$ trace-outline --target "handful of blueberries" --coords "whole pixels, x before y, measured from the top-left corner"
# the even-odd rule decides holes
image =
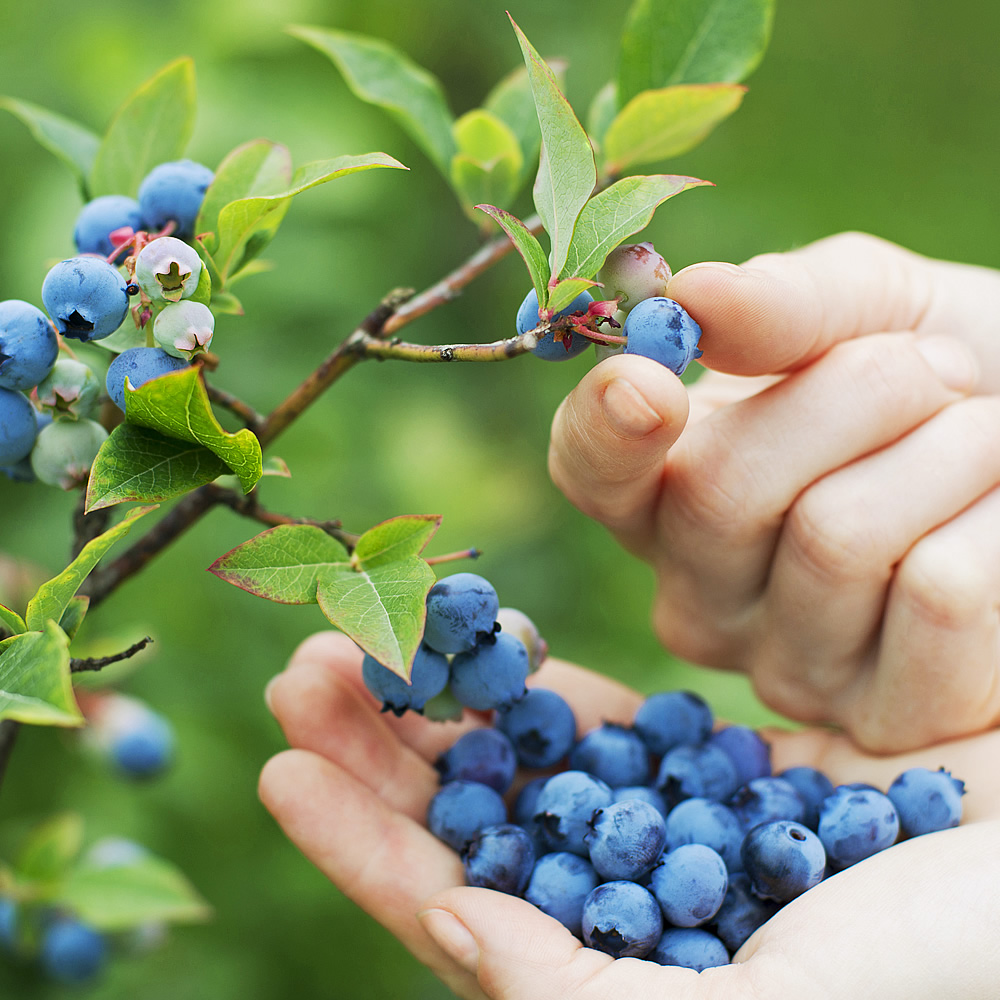
[[[392,711],[419,710],[448,687],[460,703],[477,710],[496,710],[495,726],[466,732],[436,763],[443,786],[430,802],[426,819],[431,832],[462,854],[468,884],[521,896],[561,922],[587,945],[616,957],[633,957],[700,970],[725,963],[780,907],[832,875],[906,838],[953,827],[961,821],[963,784],[946,770],[908,769],[884,792],[868,784],[834,785],[823,773],[807,765],[772,774],[769,745],[752,729],[735,725],[717,728],[710,707],[696,694],[679,690],[651,694],[639,708],[630,727],[606,722],[577,739],[577,723],[570,705],[555,691],[524,685],[533,663],[544,657],[544,645],[524,615],[512,619],[529,642],[494,624],[500,604],[487,580],[465,572],[438,582],[428,597],[426,634],[409,685],[368,656],[362,669],[367,687]],[[510,814],[504,797],[514,786],[520,768],[545,773],[528,779],[514,799]]]

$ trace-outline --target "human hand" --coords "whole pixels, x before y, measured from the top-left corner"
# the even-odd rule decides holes
[[[700,263],[677,273],[667,289],[702,325],[703,362],[712,368],[689,392],[667,369],[640,357],[614,356],[592,369],[560,407],[554,421],[549,466],[554,481],[579,509],[605,524],[627,548],[652,564],[658,577],[653,622],[665,647],[693,662],[747,672],[765,703],[804,722],[836,722],[867,750],[895,752],[978,731],[1000,720],[1000,272],[926,259],[872,237],[846,233],[790,253],[759,256],[743,266]]]
[[[995,996],[1000,962],[994,943],[1000,933],[995,887],[1000,883],[1000,771],[993,765],[1000,751],[999,731],[900,756],[879,759],[859,751],[842,735],[828,731],[770,732],[775,770],[806,763],[824,770],[834,782],[867,781],[884,788],[905,768],[946,766],[967,783],[963,826],[901,843],[831,877],[788,904],[741,948],[733,964],[699,973],[636,959],[617,960],[582,945],[559,923],[520,898],[465,886],[460,857],[427,830],[423,818],[439,780],[431,762],[462,733],[489,720],[468,711],[461,723],[433,723],[410,713],[399,719],[382,713],[361,682],[361,655],[353,643],[337,633],[319,633],[300,645],[287,670],[269,687],[268,700],[292,748],[269,760],[259,781],[262,800],[297,846],[349,897],[383,925],[458,995],[469,1000],[631,1000],[636,997],[676,1000],[822,1000],[878,996],[879,1000],[986,1000]],[[581,733],[605,720],[630,723],[641,696],[604,677],[550,659],[532,681],[559,691],[574,707]]]

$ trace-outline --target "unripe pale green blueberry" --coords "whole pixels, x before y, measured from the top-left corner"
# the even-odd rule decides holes
[[[501,607],[497,614],[497,621],[501,627],[501,631],[506,632],[521,640],[528,652],[530,671],[534,672],[540,667],[548,652],[548,644],[541,636],[537,627],[531,619],[523,612],[517,609],[508,607]]]
[[[174,302],[191,297],[197,288],[202,268],[202,263],[197,251],[176,237],[165,236],[156,239],[147,244],[136,257],[134,280],[151,300]]]
[[[31,456],[32,469],[39,480],[47,484],[69,490],[86,482],[92,464],[101,446],[108,436],[107,431],[93,420],[82,419],[75,421],[57,420],[45,427],[40,431]]]
[[[202,303],[190,301],[182,301],[166,305],[153,322],[153,330],[154,340],[167,354],[190,361],[195,355],[208,350],[213,336],[215,319],[210,309]]]
[[[666,287],[672,275],[668,264],[649,242],[621,245],[609,254],[598,276],[604,287],[605,298],[618,298],[620,309],[627,312],[644,299],[666,295]]]
[[[37,400],[43,411],[51,412],[57,419],[76,419],[89,416],[99,400],[101,385],[96,375],[86,364],[70,358],[59,358],[46,378],[37,386]]]

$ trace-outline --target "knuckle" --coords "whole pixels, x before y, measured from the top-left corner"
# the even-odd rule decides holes
[[[932,536],[924,538],[915,545],[899,565],[893,587],[893,597],[912,609],[918,618],[933,627],[948,631],[960,631],[981,621],[992,609],[990,581],[983,567],[971,556],[964,558],[953,543]]]
[[[690,662],[706,666],[734,668],[734,640],[714,624],[707,609],[695,599],[689,587],[684,585],[678,577],[667,583],[662,576],[652,611],[653,630],[664,647],[675,655]]]

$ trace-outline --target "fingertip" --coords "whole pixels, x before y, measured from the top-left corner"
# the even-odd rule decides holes
[[[328,630],[314,633],[301,642],[291,655],[286,669],[309,664],[327,664],[346,658],[361,659],[362,655],[355,643],[345,634],[335,630]]]

